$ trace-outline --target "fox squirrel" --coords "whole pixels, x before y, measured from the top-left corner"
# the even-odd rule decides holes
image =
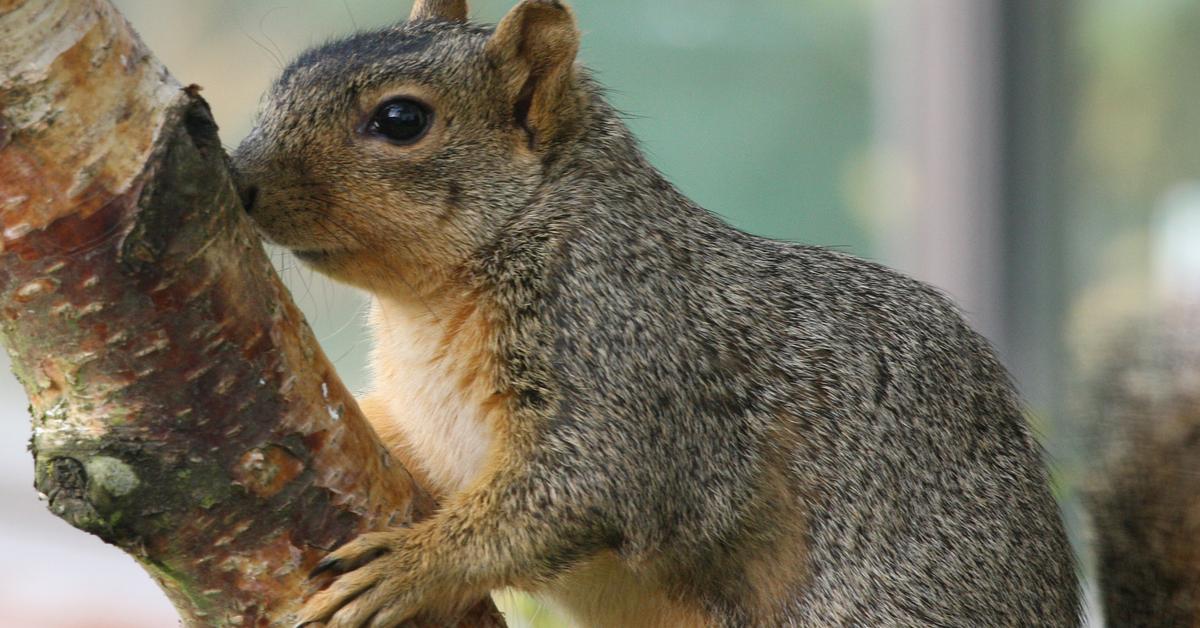
[[[317,47],[299,56],[272,86],[255,128],[233,156],[244,204],[263,233],[316,269],[373,293],[374,389],[362,403],[377,431],[441,500],[438,514],[408,528],[365,535],[332,552],[314,571],[337,577],[305,604],[298,620],[338,626],[392,626],[411,616],[444,620],[491,590],[512,586],[557,602],[583,626],[877,625],[1070,626],[1080,621],[1074,563],[1037,446],[1008,378],[987,344],[938,291],[881,266],[821,248],[763,239],[740,232],[686,198],[649,164],[589,73],[574,62],[580,38],[571,9],[555,0],[522,0],[494,29],[469,23],[463,0],[422,0],[405,23]]]

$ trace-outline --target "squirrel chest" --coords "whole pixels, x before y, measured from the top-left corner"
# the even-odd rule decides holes
[[[497,440],[504,402],[491,385],[494,369],[492,333],[481,302],[466,298],[451,305],[418,302],[402,303],[377,297],[369,316],[375,343],[371,357],[374,388],[363,405],[378,435],[423,474],[428,487],[441,498],[465,489],[483,473]],[[584,561],[535,592],[587,626],[703,626],[709,623],[695,610],[671,601],[653,578],[635,573],[609,552]]]
[[[500,419],[502,401],[491,385],[494,362],[490,349],[492,334],[479,300],[465,297],[450,304],[433,304],[420,301],[400,302],[376,298],[369,315],[375,343],[370,360],[374,382],[371,397],[386,410],[385,417],[371,417],[375,429],[390,447],[404,446],[438,495],[448,495],[466,488],[483,471],[495,440],[496,421]]]

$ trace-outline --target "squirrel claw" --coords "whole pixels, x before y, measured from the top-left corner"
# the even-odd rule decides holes
[[[327,572],[344,573],[339,567],[340,560],[332,556],[327,556],[317,563],[317,564],[309,573],[306,577],[310,580],[314,579],[322,574]],[[298,625],[293,628],[303,628],[303,625]]]
[[[411,568],[395,566],[393,559],[377,560],[386,555],[395,554],[396,533],[392,531],[364,534],[338,548],[320,560],[308,575],[309,580],[325,575],[333,576],[322,589],[307,600],[296,616],[297,628],[322,622],[330,628],[367,628],[371,626],[398,625],[408,612],[409,605],[395,605],[396,599],[408,586],[393,587],[383,586],[398,573],[407,573]]]
[[[378,534],[369,534],[357,538],[347,543],[320,560],[307,576],[310,580],[326,573],[337,575],[342,575],[356,570],[389,552],[389,548],[384,544],[380,544]]]
[[[387,568],[373,566],[346,574],[333,581],[330,585],[307,600],[297,615],[299,627],[321,622],[329,628],[368,628],[375,617],[385,610],[391,613],[407,612],[408,607],[392,608],[396,596],[389,590],[381,586],[387,579]]]

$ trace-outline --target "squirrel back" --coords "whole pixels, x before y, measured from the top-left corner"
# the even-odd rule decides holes
[[[604,450],[608,477],[633,499],[617,500],[614,525],[623,530],[622,549],[634,556],[667,552],[680,586],[702,599],[728,598],[729,612],[758,591],[780,587],[727,565],[728,579],[712,579],[714,536],[737,557],[786,551],[792,565],[789,597],[796,605],[759,620],[762,626],[786,623],[1069,625],[1078,621],[1074,565],[1035,443],[1006,374],[987,345],[939,292],[880,266],[832,251],[745,236],[685,200],[644,163],[604,159],[609,148],[562,165],[586,190],[630,184],[578,202],[571,188],[515,220],[490,272],[495,285],[528,280],[530,267],[509,265],[531,241],[544,243],[533,258],[554,260],[542,273],[534,312],[512,325],[514,353],[545,357],[540,370],[553,393],[591,411],[598,424],[563,425],[547,436],[553,451]],[[792,545],[769,536],[785,530]]]
[[[314,268],[373,292],[378,303],[372,420],[390,444],[423,472],[444,504],[438,515],[411,528],[365,536],[332,553],[319,570],[341,576],[309,602],[300,618],[312,621],[447,616],[473,595],[510,586],[550,596],[584,622],[601,625],[1075,625],[1079,620],[1074,564],[1037,446],[1008,377],[988,346],[941,294],[921,283],[848,254],[745,235],[686,198],[651,165],[587,71],[574,64],[579,37],[571,11],[554,0],[524,0],[494,30],[466,23],[464,3],[419,1],[409,22],[317,48],[294,61],[273,88],[258,125],[234,156],[247,208],[267,237],[291,249]]]

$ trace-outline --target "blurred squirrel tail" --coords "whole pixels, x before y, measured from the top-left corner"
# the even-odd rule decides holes
[[[1135,326],[1115,343],[1103,363],[1091,401],[1095,410],[1090,416],[1103,456],[1087,495],[1094,528],[1097,578],[1108,626],[1200,627],[1200,310],[1159,316],[1153,323]]]

